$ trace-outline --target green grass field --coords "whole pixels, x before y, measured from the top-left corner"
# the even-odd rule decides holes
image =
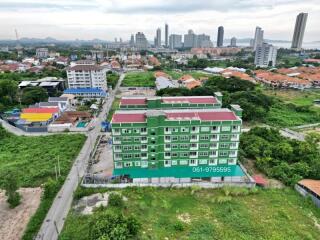
[[[58,155],[61,168],[61,175],[66,176],[69,171],[74,159],[80,150],[86,138],[83,134],[60,134],[49,136],[26,137],[22,136],[16,136],[9,134],[3,137],[0,136],[0,177],[11,171],[15,173],[19,186],[28,187],[35,187],[39,186],[46,181],[49,177],[54,178],[55,176],[55,172],[54,167],[57,163]],[[1,127],[0,131],[4,131]],[[2,183],[0,179],[0,187]]]
[[[320,122],[320,107],[314,106],[313,101],[320,98],[320,90],[308,90],[304,91],[292,90],[275,90],[263,89],[263,92],[267,95],[274,97],[280,100],[284,103],[282,104],[276,104],[272,106],[265,120],[267,124],[280,127],[289,127]],[[289,106],[290,104],[302,108],[308,109],[307,111],[303,110],[298,111]]]
[[[320,209],[318,209],[291,189],[273,190],[258,190],[253,193],[243,194],[246,190],[223,190],[219,189],[213,190],[192,188],[182,189],[148,188],[129,188],[118,191],[128,199],[125,203],[125,208],[121,209],[110,207],[97,211],[121,211],[127,216],[135,216],[142,225],[142,228],[137,239],[172,239],[205,240],[210,239],[228,240],[232,239],[255,240],[281,240],[288,239],[292,240],[313,239],[319,239],[320,229],[317,225],[320,221]],[[84,216],[72,209],[67,218],[60,240],[87,240],[90,226],[88,224],[93,215]],[[95,192],[102,192],[107,190],[79,189],[75,196],[89,195]]]
[[[121,86],[126,87],[154,87],[155,85],[155,81],[154,72],[130,72],[128,73],[127,73],[123,81]]]
[[[295,104],[299,106],[309,106],[313,105],[313,101],[317,99],[320,99],[320,90],[314,89],[316,90],[307,90],[303,91],[297,90],[266,90],[268,89],[262,91],[269,96],[273,96],[278,98],[282,100],[287,103],[291,103]]]
[[[115,98],[113,102],[110,110],[107,117],[107,121],[109,121],[110,122],[115,111],[119,108],[120,98]]]

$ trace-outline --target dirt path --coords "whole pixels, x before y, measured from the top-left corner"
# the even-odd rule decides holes
[[[3,191],[0,192],[0,239],[7,240],[17,240],[21,239],[21,238],[29,220],[34,213],[37,209],[40,203],[40,199],[42,191],[41,188],[23,188],[19,190],[19,191],[22,196],[21,204],[14,209],[10,209],[6,201],[6,197]]]

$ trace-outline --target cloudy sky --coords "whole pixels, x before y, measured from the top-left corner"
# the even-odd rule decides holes
[[[309,12],[305,38],[305,42],[320,40],[320,0],[0,0],[0,39],[15,39],[14,29],[18,30],[20,37],[33,37],[42,38],[50,36],[59,39],[90,39],[97,38],[105,40],[112,40],[116,37],[128,40],[131,34],[140,31],[145,33],[149,40],[153,39],[157,27],[164,29],[164,22],[169,23],[170,33],[185,33],[189,29],[193,29],[197,33],[206,33],[216,40],[217,28],[222,24],[225,28],[225,37],[229,38],[233,36],[240,38],[253,37],[255,26],[261,26],[265,31],[265,38],[270,39],[291,40],[296,16],[300,12]]]

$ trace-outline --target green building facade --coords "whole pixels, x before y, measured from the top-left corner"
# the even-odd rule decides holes
[[[205,109],[192,108],[186,109],[166,109],[166,107],[157,105],[157,107],[146,108],[143,110],[119,110],[114,113],[112,120],[113,157],[114,161],[114,175],[119,176],[126,176],[135,181],[145,181],[152,179],[167,181],[174,179],[183,179],[187,182],[193,178],[211,178],[213,179],[229,177],[242,177],[244,174],[237,163],[238,151],[242,122],[241,117],[242,111],[240,107],[236,105],[232,106],[232,110],[212,107]]]

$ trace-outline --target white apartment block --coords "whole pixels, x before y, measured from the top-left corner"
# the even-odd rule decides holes
[[[79,61],[67,68],[67,76],[68,84],[69,88],[97,88],[101,89],[105,91],[107,90],[106,71],[105,68],[101,67],[97,65],[93,62],[87,61]]]
[[[43,58],[47,58],[49,54],[48,48],[37,48],[36,51],[36,57],[41,59]]]
[[[256,50],[255,57],[255,65],[259,67],[266,67],[270,66],[274,67],[276,64],[277,52],[277,48],[270,44],[264,43],[262,45],[258,45]]]

